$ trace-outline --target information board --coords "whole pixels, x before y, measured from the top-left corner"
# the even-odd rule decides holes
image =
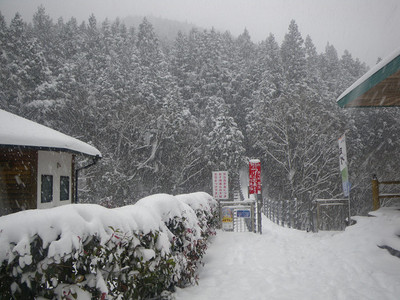
[[[222,229],[225,230],[233,230],[233,209],[229,207],[223,207],[222,210],[221,214],[222,222]]]
[[[250,218],[251,216],[251,211],[248,209],[244,210],[237,210],[237,217],[240,218]]]
[[[213,173],[212,171],[213,177],[213,197],[216,199],[229,199],[228,178],[228,171],[214,171]]]

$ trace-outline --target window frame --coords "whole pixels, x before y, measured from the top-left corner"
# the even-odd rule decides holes
[[[50,203],[54,201],[54,176],[50,174],[41,174],[41,203]],[[46,183],[50,183],[49,184],[47,187]]]
[[[60,201],[66,201],[70,200],[70,176],[67,176],[64,175],[60,176]],[[66,192],[67,198],[62,197],[66,194],[63,192]],[[63,184],[67,183],[67,186],[63,186]],[[67,180],[67,182],[63,181],[66,180]]]

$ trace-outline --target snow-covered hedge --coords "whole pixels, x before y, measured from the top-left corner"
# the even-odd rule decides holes
[[[25,211],[6,216],[0,217],[0,293],[4,298],[33,299],[34,297],[72,299],[140,299],[152,297],[177,285],[182,286],[195,282],[195,269],[206,249],[207,238],[215,232],[217,202],[206,192],[175,196],[161,194],[143,198],[134,205],[111,209],[88,204],[67,205],[51,209]]]

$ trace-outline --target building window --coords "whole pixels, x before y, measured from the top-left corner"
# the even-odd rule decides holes
[[[41,175],[41,202],[44,203],[52,202],[53,200],[53,176],[51,175]]]
[[[69,190],[70,191],[69,185],[70,187],[70,180],[69,176],[60,176],[60,201],[70,200]]]

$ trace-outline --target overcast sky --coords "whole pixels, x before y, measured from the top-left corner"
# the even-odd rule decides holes
[[[107,17],[112,20],[116,17],[123,17],[131,15],[143,16],[147,15],[188,22],[206,28],[213,26],[217,29],[222,31],[229,30],[235,37],[247,28],[254,42],[262,41],[272,32],[280,43],[287,32],[290,20],[295,19],[304,38],[310,35],[319,52],[323,52],[328,42],[336,47],[340,56],[346,48],[354,56],[370,66],[374,65],[378,57],[384,57],[400,47],[400,0],[394,0],[0,0],[0,10],[8,22],[18,12],[22,15],[23,19],[30,22],[33,14],[39,5],[43,4],[47,12],[55,21],[61,16],[67,20],[74,15],[79,21],[87,20],[92,12],[100,22]]]

